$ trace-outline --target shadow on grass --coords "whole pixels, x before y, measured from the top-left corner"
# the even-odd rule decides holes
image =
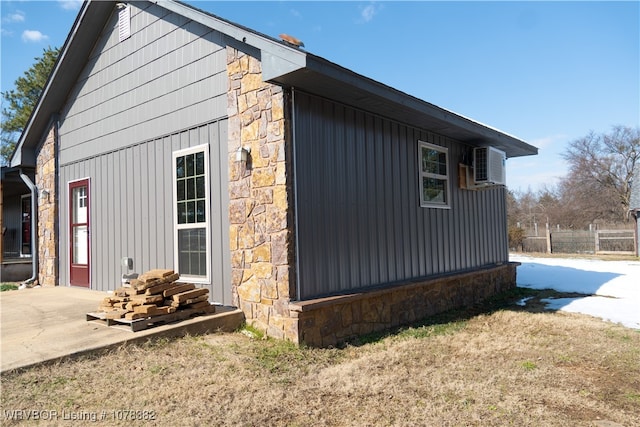
[[[547,298],[578,298],[590,296],[589,294],[561,292],[550,289],[539,290],[535,289],[517,287],[494,296],[482,302],[469,307],[451,310],[432,316],[427,317],[414,323],[383,331],[375,332],[357,337],[348,341],[343,345],[358,346],[380,342],[386,338],[394,336],[401,338],[406,337],[422,338],[423,337],[452,334],[465,327],[467,321],[481,314],[488,315],[501,310],[523,311],[533,313],[551,312],[556,311],[545,308],[547,303],[540,301]],[[526,304],[520,303],[526,299]]]

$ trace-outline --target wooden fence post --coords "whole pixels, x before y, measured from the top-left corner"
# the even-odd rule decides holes
[[[551,234],[549,225],[547,222],[546,227],[546,243],[547,253],[550,254],[552,253],[551,240]]]

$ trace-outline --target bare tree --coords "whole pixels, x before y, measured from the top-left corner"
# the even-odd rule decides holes
[[[570,143],[563,157],[570,165],[569,174],[560,182],[561,199],[577,215],[576,220],[580,223],[588,223],[597,220],[619,221],[625,219],[629,205],[631,180],[640,158],[640,129],[621,126],[615,126],[609,134],[601,134],[591,133]]]
[[[537,205],[536,209],[539,213],[540,221],[545,223],[552,227],[556,225],[559,225],[571,227],[571,224],[568,224],[564,216],[564,204],[560,198],[558,189],[547,185],[546,185],[537,193]]]

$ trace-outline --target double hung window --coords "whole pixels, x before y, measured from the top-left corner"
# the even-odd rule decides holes
[[[420,193],[420,202],[422,207],[448,208],[450,205],[450,187],[449,183],[448,150],[446,147],[439,146],[425,142],[419,140],[418,148],[419,183]]]
[[[206,282],[210,275],[210,262],[208,254],[210,253],[210,221],[209,202],[210,198],[208,145],[204,145],[174,152],[173,157],[174,206],[175,240],[175,264],[181,276],[193,280]]]

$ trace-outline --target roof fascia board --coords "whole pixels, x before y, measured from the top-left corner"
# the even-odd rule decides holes
[[[289,60],[273,54],[266,50],[261,50],[262,78],[264,82],[275,80],[282,76],[301,69],[305,67],[305,66],[298,63],[289,61]]]
[[[238,41],[252,46],[260,50],[263,69],[263,80],[287,84],[287,75],[291,75],[300,70],[308,70],[357,88],[362,91],[441,121],[445,124],[479,136],[479,138],[503,141],[511,145],[515,145],[519,153],[537,154],[537,148],[509,134],[412,96],[366,77],[319,57],[285,45],[272,38],[197,9],[175,0],[148,0],[165,8],[222,33]]]
[[[22,163],[22,141],[19,141],[11,158],[9,164],[10,167],[19,167]]]
[[[476,134],[481,138],[492,139],[506,141],[517,146],[520,150],[532,155],[539,153],[537,148],[516,137],[499,130],[417,98],[386,85],[356,73],[322,58],[309,54],[307,61],[307,68],[338,81],[342,82],[383,99],[429,116],[449,125]]]
[[[299,49],[286,46],[272,38],[214,16],[185,4],[172,0],[148,0],[157,5],[201,24],[240,42],[261,50],[261,60],[263,64],[263,81],[269,81],[288,73],[301,69],[305,67],[307,54]]]
[[[39,130],[41,126],[50,123],[50,116],[58,107],[48,105],[61,100],[51,99],[51,93],[59,89],[58,81],[67,77],[66,67],[67,57],[74,54],[72,50],[78,32],[89,12],[99,14],[102,10],[113,8],[114,1],[88,1],[83,3],[70,32],[59,54],[53,69],[38,100],[20,137],[10,161],[11,167],[35,167],[35,147],[40,141],[41,136]],[[33,132],[37,132],[37,141],[31,143]],[[95,11],[98,7],[101,11]]]
[[[56,80],[61,65],[69,50],[70,42],[75,36],[79,26],[88,9],[88,3],[84,3],[75,22],[64,46],[57,59],[53,70],[48,79],[35,107],[32,112],[25,128],[20,137],[14,153],[9,164],[13,167],[24,166],[35,166],[35,158],[28,158],[36,156],[22,155],[27,153],[23,153],[24,145],[25,141],[31,132],[34,123],[34,119],[38,117],[42,108],[43,103],[51,89],[53,81]],[[25,162],[22,161],[24,157]]]

